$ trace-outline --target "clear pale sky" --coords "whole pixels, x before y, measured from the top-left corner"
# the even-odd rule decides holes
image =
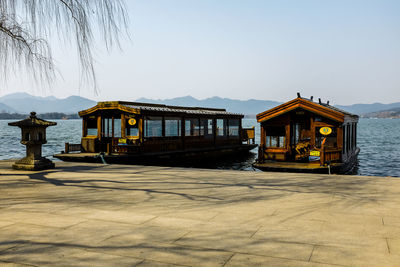
[[[257,99],[285,101],[295,98],[298,91],[303,95],[329,100],[334,104],[372,103],[376,102],[389,103],[400,102],[400,0],[330,0],[273,0],[239,0],[149,0],[127,1],[131,23],[130,29],[131,41],[122,41],[122,52],[115,48],[109,55],[100,45],[96,48],[97,72],[100,93],[95,95],[92,88],[83,87],[79,90],[79,73],[74,47],[60,49],[56,42],[52,49],[62,76],[50,89],[35,88],[30,82],[24,81],[23,76],[9,81],[0,91],[0,95],[21,91],[37,95],[63,97],[78,95],[97,100],[134,100],[140,97],[162,99],[189,95],[201,99],[216,96],[238,99]]]

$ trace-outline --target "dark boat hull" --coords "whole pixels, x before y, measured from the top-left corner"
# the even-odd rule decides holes
[[[226,157],[237,157],[241,155],[246,154],[257,146],[252,144],[244,144],[246,145],[231,146],[212,148],[195,149],[183,151],[164,152],[152,153],[137,153],[117,154],[113,153],[108,155],[103,153],[67,153],[54,155],[52,156],[63,161],[86,162],[91,162],[121,164],[159,165],[178,166],[197,166],[204,162],[205,163],[214,161]]]
[[[288,162],[268,161],[261,163],[254,163],[253,167],[263,171],[291,172],[300,173],[318,173],[327,174],[331,173],[340,174],[353,174],[356,172],[357,162],[357,158],[360,150],[358,147],[354,155],[345,162],[341,163],[333,163],[329,165],[322,166],[318,163],[310,163],[292,162]]]

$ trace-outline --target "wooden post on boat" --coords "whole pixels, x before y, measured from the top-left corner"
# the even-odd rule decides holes
[[[107,155],[110,155],[112,151],[112,143],[107,143]]]
[[[67,143],[69,142],[65,143],[65,153],[69,153],[69,143]]]
[[[324,166],[325,162],[325,150],[324,141],[322,145],[321,144],[320,159],[320,165],[323,166]],[[325,142],[325,139],[324,140]]]

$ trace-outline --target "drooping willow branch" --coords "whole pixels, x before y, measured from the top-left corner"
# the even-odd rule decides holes
[[[57,37],[64,43],[75,44],[80,63],[83,82],[89,82],[97,90],[94,66],[93,47],[95,40],[94,36],[100,36],[108,50],[115,45],[119,46],[119,39],[122,34],[127,34],[128,18],[123,0],[0,0],[0,82],[6,78],[10,73],[14,73],[18,70],[24,70],[31,74],[35,80],[43,82],[51,82],[55,77],[55,68],[50,43],[51,38]]]

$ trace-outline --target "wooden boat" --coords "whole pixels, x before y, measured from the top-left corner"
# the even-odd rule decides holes
[[[357,146],[357,128],[358,116],[339,109],[321,101],[314,102],[312,96],[310,99],[302,98],[298,92],[298,97],[295,99],[261,113],[257,115],[257,120],[260,124],[261,130],[260,143],[257,162],[253,166],[262,170],[277,171],[335,173],[345,173],[351,171],[357,163],[357,156],[360,150]]]
[[[200,161],[213,160],[224,155],[236,155],[247,152],[256,147],[254,140],[254,128],[242,129],[242,121],[243,115],[228,112],[224,109],[174,106],[133,102],[116,101],[112,102],[99,102],[96,106],[79,112],[79,116],[83,119],[81,144],[65,144],[65,151],[53,156],[59,159],[67,161],[105,162],[109,163],[160,164],[182,165],[181,163],[191,160]]]

